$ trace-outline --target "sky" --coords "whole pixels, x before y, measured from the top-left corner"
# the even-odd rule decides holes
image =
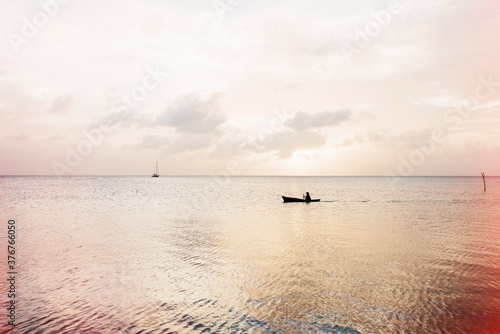
[[[150,175],[157,160],[161,175],[476,175],[500,175],[500,3],[490,0],[355,1],[285,0],[169,0],[58,0],[20,1],[0,0],[0,175]]]

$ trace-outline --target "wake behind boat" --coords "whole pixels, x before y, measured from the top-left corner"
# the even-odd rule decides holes
[[[291,202],[307,202],[305,203],[314,202],[318,202],[321,200],[319,199],[313,199],[309,200],[296,198],[290,197],[282,196],[284,203]]]

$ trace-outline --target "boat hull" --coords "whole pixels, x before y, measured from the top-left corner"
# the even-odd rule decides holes
[[[309,201],[303,200],[305,199],[294,198],[290,197],[282,196],[283,200],[285,203],[290,202],[307,202],[305,203],[314,202],[318,202],[321,200],[319,199],[312,199]]]

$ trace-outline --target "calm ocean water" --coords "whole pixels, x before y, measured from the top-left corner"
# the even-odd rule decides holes
[[[383,177],[234,177],[226,180],[203,177],[0,177],[2,273],[6,275],[6,233],[8,219],[15,218],[17,227],[17,268],[16,327],[7,326],[6,280],[2,279],[2,315],[0,331],[15,333],[500,333],[500,178],[487,178],[487,192],[480,177],[407,177],[392,185]],[[320,203],[283,203],[280,195],[301,197],[308,190],[313,198],[322,198]]]

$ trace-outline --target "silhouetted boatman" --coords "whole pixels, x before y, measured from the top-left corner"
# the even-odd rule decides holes
[[[311,200],[311,196],[310,198],[309,192],[306,192],[305,200],[306,202],[310,202]]]

